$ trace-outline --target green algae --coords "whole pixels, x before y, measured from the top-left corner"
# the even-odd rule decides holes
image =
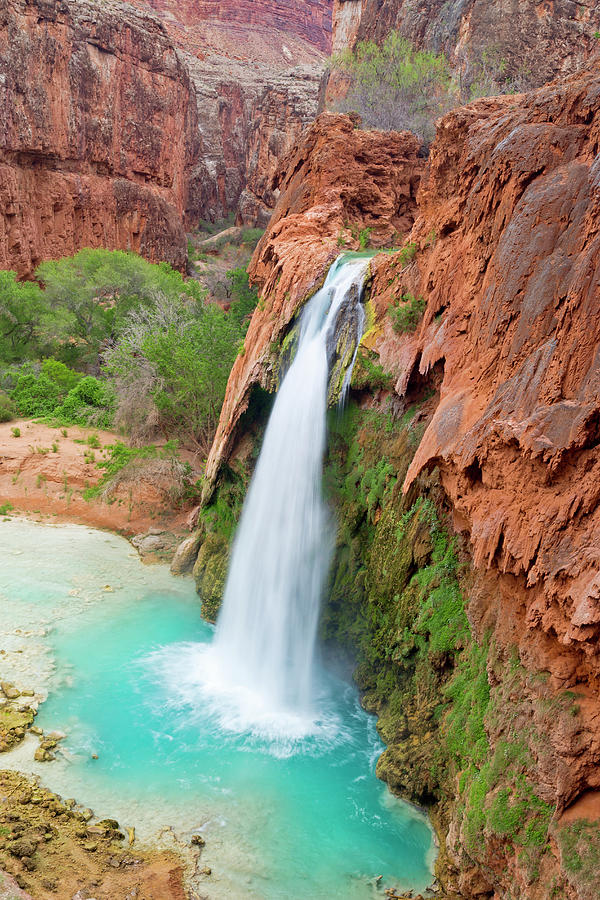
[[[210,622],[216,622],[224,591],[229,557],[229,541],[222,535],[214,532],[207,535],[201,545],[196,562],[193,569],[193,574],[202,603],[201,611],[203,618]]]

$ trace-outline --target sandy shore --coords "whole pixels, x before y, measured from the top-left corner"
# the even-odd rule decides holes
[[[52,520],[79,523],[128,535],[146,532],[153,526],[185,536],[188,509],[172,509],[160,491],[154,486],[143,481],[135,483],[111,502],[102,499],[84,500],[83,493],[87,486],[95,486],[104,472],[96,463],[108,455],[106,448],[120,439],[118,435],[110,432],[72,426],[66,429],[54,428],[28,420],[19,420],[0,424],[0,507],[8,503],[12,505],[11,513],[25,512],[29,517],[43,521]],[[87,442],[91,435],[96,435],[101,447],[91,448]]]

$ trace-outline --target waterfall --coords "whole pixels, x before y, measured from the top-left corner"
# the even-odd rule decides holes
[[[364,327],[364,312],[360,301],[369,259],[340,257],[330,270],[324,286],[309,300],[300,317],[297,351],[278,391],[235,539],[227,582],[213,649],[219,661],[220,676],[231,685],[239,685],[253,704],[259,697],[261,709],[272,714],[283,713],[311,714],[314,687],[313,668],[321,592],[329,564],[332,541],[327,512],[322,495],[322,467],[325,448],[329,372],[339,356],[340,328],[350,322],[353,329],[350,357],[341,371],[343,390],[347,389],[357,347]]]

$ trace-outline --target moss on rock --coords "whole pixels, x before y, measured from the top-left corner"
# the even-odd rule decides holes
[[[196,562],[193,569],[193,574],[202,603],[202,615],[208,622],[215,622],[218,614],[225,586],[229,556],[229,542],[224,536],[216,533],[209,533],[205,538],[200,548]]]
[[[463,585],[469,584],[469,559],[466,550],[444,525],[444,497],[435,472],[421,478],[415,489],[403,496],[401,485],[418,441],[413,439],[418,428],[409,412],[400,419],[353,407],[341,421],[332,421],[332,442],[326,469],[327,489],[337,508],[339,525],[337,549],[322,621],[324,640],[347,647],[356,660],[355,680],[363,693],[363,706],[378,715],[378,729],[386,745],[375,772],[396,792],[417,803],[435,804],[437,821],[443,833],[453,821],[453,838],[441,859],[440,881],[455,888],[462,878],[450,859],[457,861],[462,872],[475,872],[483,885],[490,869],[487,852],[501,853],[509,867],[518,857],[521,872],[534,881],[543,872],[541,861],[548,852],[554,807],[544,798],[544,785],[537,785],[534,753],[543,752],[543,723],[531,721],[531,686],[522,679],[533,678],[521,667],[498,657],[499,650],[487,638],[477,642],[468,623]],[[592,863],[580,854],[583,838],[562,836],[565,849],[573,845],[573,864],[585,873]]]

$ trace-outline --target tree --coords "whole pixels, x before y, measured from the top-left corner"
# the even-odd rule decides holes
[[[152,264],[134,253],[85,248],[73,257],[41,263],[35,274],[44,285],[44,297],[51,310],[60,315],[55,322],[56,340],[61,344],[63,356],[72,363],[94,361],[102,345],[117,334],[129,311],[138,306],[153,304],[158,297],[179,298],[183,296],[199,302],[204,294],[196,282],[184,280],[180,273],[166,263]]]
[[[238,322],[214,304],[190,306],[162,296],[153,307],[132,310],[119,338],[105,354],[105,371],[113,382],[118,400],[117,423],[125,427],[138,442],[145,442],[151,435],[152,429],[159,428],[168,438],[177,437],[194,446],[203,454],[207,454],[215,432],[230,370],[236,356],[241,333]]]
[[[418,51],[398,31],[391,31],[380,47],[372,41],[360,41],[354,51],[347,50],[333,57],[331,67],[345,74],[349,81],[348,93],[339,106],[344,111],[355,111],[360,115],[365,125],[383,130],[410,130],[427,142],[433,139],[435,132],[435,120],[454,105],[456,92],[446,55],[428,51]]]
[[[41,355],[44,343],[50,315],[49,307],[42,292],[37,284],[30,282],[18,283],[15,271],[0,271],[0,362],[9,363]]]

